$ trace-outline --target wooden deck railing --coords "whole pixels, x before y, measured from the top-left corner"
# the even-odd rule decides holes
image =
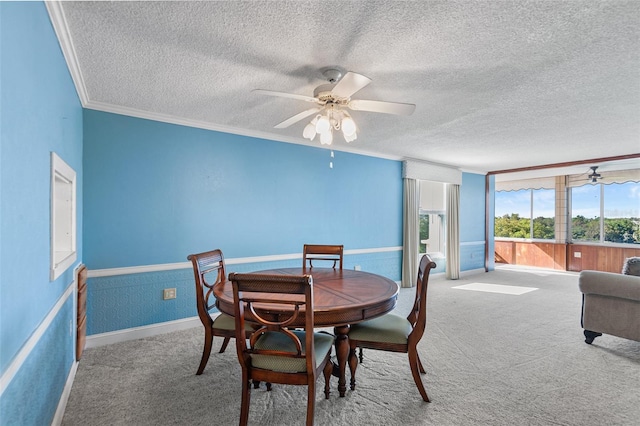
[[[591,244],[542,242],[510,241],[495,240],[495,263],[501,263],[530,266],[578,272],[587,269],[608,272],[621,272],[622,267],[625,259],[631,257],[640,257],[640,247],[636,246],[625,247]]]

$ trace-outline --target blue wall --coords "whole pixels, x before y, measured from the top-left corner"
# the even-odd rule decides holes
[[[0,2],[0,38],[2,42],[0,84],[1,125],[0,178],[0,333],[2,340],[0,348],[0,370],[6,387],[0,398],[0,414],[3,424],[48,424],[52,418],[73,360],[73,338],[69,331],[73,321],[72,298],[62,300],[66,290],[73,280],[73,266],[53,282],[49,282],[50,202],[50,152],[54,151],[76,171],[78,184],[78,264],[82,258],[82,109],[44,4],[27,2]],[[32,351],[19,352],[37,328],[45,331]],[[7,371],[14,361],[22,362],[21,370],[9,381]],[[43,322],[57,302],[63,304],[49,324]]]
[[[92,231],[85,234],[85,262],[90,270],[119,267],[184,262],[189,253],[221,248],[227,258],[299,253],[304,243],[343,243],[346,249],[402,246],[402,187],[400,162],[339,152],[333,160],[334,168],[329,168],[329,150],[283,143],[180,126],[85,109],[84,116],[85,142],[85,227]]]
[[[332,160],[329,150],[222,133],[89,110],[84,111],[84,202],[85,244],[84,260],[90,270],[168,264],[185,262],[188,254],[220,248],[228,259],[301,253],[304,243],[344,244],[346,250],[376,249],[402,246],[402,193],[401,162],[340,152]],[[88,298],[88,334],[92,334],[196,316],[193,278],[191,270],[173,270],[90,278]],[[400,280],[402,250],[346,255],[345,268],[358,264],[365,270]],[[228,271],[244,271],[299,265],[300,259],[271,262],[256,262],[228,267]],[[162,301],[162,288],[177,288],[177,300]]]
[[[467,271],[477,269],[484,268],[485,238],[485,176],[477,174],[463,173],[460,191],[460,264],[461,271]]]
[[[488,262],[487,269],[491,271],[495,270],[495,211],[495,175],[491,175],[489,178],[489,192],[490,196],[489,203],[488,215],[489,239],[488,251],[490,254],[488,258]]]

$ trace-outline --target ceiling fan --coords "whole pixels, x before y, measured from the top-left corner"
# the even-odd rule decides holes
[[[597,183],[598,179],[602,178],[601,174],[597,173],[597,170],[598,166],[591,166],[590,168],[591,172],[588,174],[588,178],[591,182],[592,183]]]
[[[301,95],[268,90],[258,89],[253,90],[254,93],[300,100],[316,104],[314,107],[301,112],[274,126],[279,129],[288,127],[310,116],[315,116],[304,128],[303,137],[312,140],[320,133],[320,143],[330,145],[333,140],[333,130],[342,131],[345,141],[350,142],[357,139],[357,126],[347,110],[364,111],[400,115],[411,115],[415,109],[414,104],[358,99],[352,99],[351,96],[369,84],[372,80],[363,75],[350,71],[343,75],[342,71],[336,68],[327,68],[322,73],[329,83],[316,87],[312,96]]]

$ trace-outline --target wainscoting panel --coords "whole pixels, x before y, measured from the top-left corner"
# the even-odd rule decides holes
[[[485,241],[477,241],[475,242],[462,242],[460,245],[460,259],[461,271],[474,270],[484,268]]]
[[[160,264],[155,272],[151,267],[143,269],[147,272],[112,275],[106,270],[99,270],[95,277],[89,270],[87,310],[87,335],[93,335],[173,321],[197,316],[195,297],[195,289],[193,273],[190,264],[185,262],[183,269],[167,269]],[[363,271],[371,272],[385,276],[395,281],[400,281],[401,277],[402,249],[382,249],[378,251],[362,250],[344,256],[344,269],[353,269],[357,266]],[[227,261],[227,272],[250,272],[269,269],[289,267],[300,267],[302,263],[301,257],[292,259],[256,261],[240,264],[237,259]],[[176,288],[176,299],[163,300],[163,292],[164,288]]]
[[[0,423],[4,425],[51,425],[56,413],[58,404],[74,361],[74,337],[75,333],[74,326],[74,291],[67,291],[61,300],[59,310],[45,320],[41,327],[42,333],[30,350],[20,352],[17,357],[23,359],[14,376],[9,379],[5,380],[6,371],[3,375],[3,391],[0,400]],[[28,341],[26,346],[31,346]]]

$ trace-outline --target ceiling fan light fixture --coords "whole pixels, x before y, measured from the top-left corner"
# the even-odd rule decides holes
[[[329,130],[320,134],[320,141],[322,145],[331,145],[331,144],[333,140],[333,135],[331,130],[329,128]]]
[[[326,132],[330,131],[331,125],[329,118],[325,116],[319,116],[317,120],[315,127],[316,132],[322,134],[326,133]]]
[[[307,139],[312,140],[314,139],[317,133],[316,131],[316,127],[315,122],[314,124],[313,121],[306,125],[303,131],[303,137]]]
[[[353,141],[357,139],[357,134],[355,132],[351,135],[344,135],[345,141],[348,143]]]
[[[341,124],[341,128],[343,133],[345,137],[346,140],[348,136],[351,136],[355,134],[357,129],[356,130],[356,125],[354,121],[350,116],[346,116],[342,121]]]
[[[320,134],[321,143],[328,145],[333,142],[333,131],[341,131],[346,142],[356,141],[358,126],[345,109],[399,115],[411,115],[415,109],[415,104],[362,99],[352,99],[352,95],[367,86],[372,81],[368,77],[351,71],[345,72],[341,67],[331,66],[322,70],[323,75],[330,84],[323,84],[315,88],[312,97],[303,95],[259,89],[252,90],[255,93],[299,100],[316,104],[314,107],[301,112],[285,120],[273,127],[280,129],[286,128],[310,116],[317,114],[304,128],[302,134],[305,139],[314,140],[316,134]]]

